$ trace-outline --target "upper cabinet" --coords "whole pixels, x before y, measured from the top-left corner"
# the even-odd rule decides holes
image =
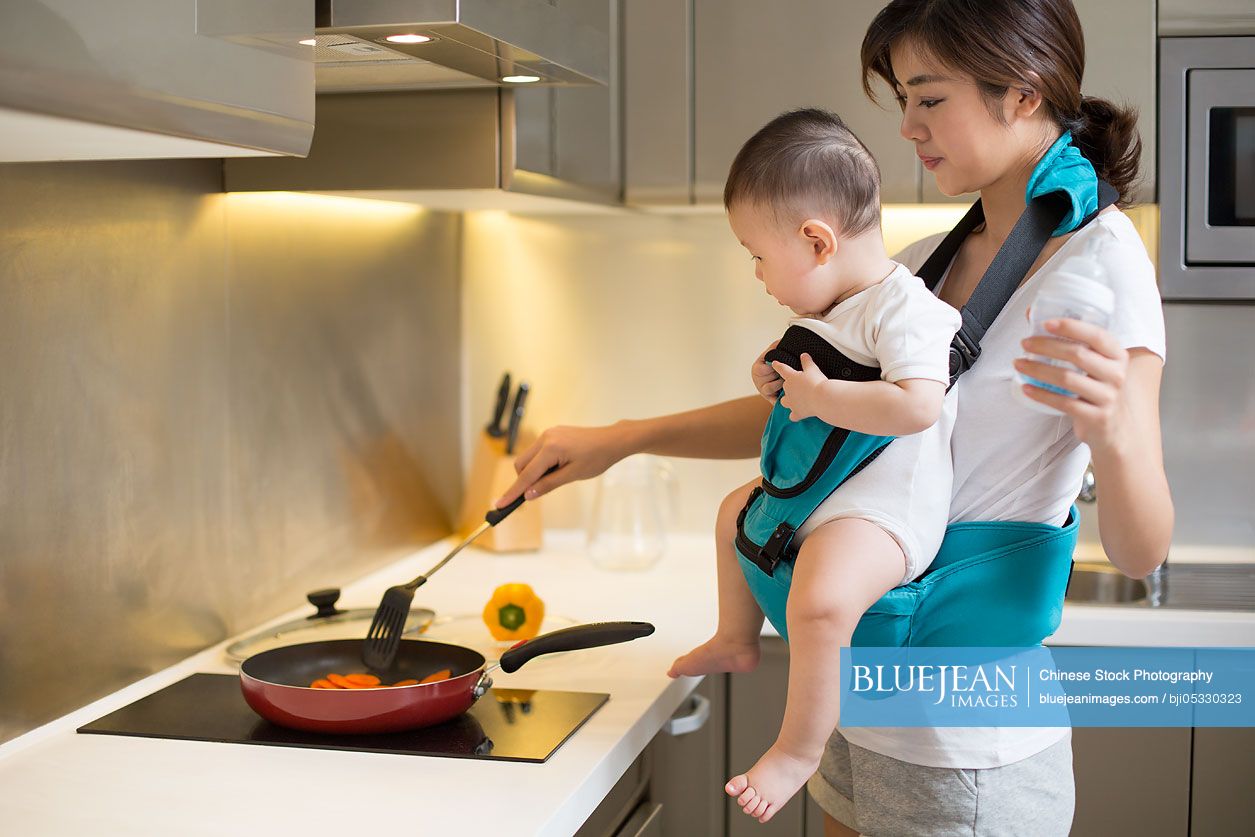
[[[741,144],[770,119],[784,111],[812,105],[836,112],[874,154],[882,171],[882,199],[886,202],[908,202],[918,200],[918,160],[912,146],[899,136],[899,108],[890,96],[877,107],[863,93],[859,61],[860,47],[867,27],[885,0],[847,0],[839,3],[810,0],[696,0],[694,8],[694,191],[697,202],[719,202],[728,169]]]
[[[1086,66],[1082,86],[1083,94],[1133,106],[1138,112],[1138,129],[1141,137],[1140,180],[1133,193],[1133,201],[1140,203],[1152,203],[1156,200],[1157,94],[1157,26],[1155,4],[1146,0],[1074,0],[1084,31],[1086,47]]]
[[[768,120],[789,109],[813,105],[837,112],[876,155],[882,171],[884,201],[913,202],[919,199],[920,166],[912,148],[898,136],[899,113],[891,97],[874,105],[863,94],[858,58],[864,30],[884,3],[880,0],[847,0],[838,4],[812,0],[633,0],[624,7],[625,192],[629,204],[718,204],[728,168],[741,144]]]
[[[877,80],[873,86],[883,98],[875,105],[863,93],[859,57],[865,30],[887,0],[772,0],[632,0],[623,7],[624,149],[625,196],[629,204],[654,205],[718,204],[728,168],[741,144],[771,118],[794,107],[817,106],[837,112],[877,157],[882,173],[882,196],[885,203],[971,202],[972,194],[948,198],[937,190],[932,177],[923,171],[912,145],[899,135],[900,113],[887,88]],[[1141,114],[1143,182],[1137,200],[1154,199],[1156,30],[1154,4],[1139,0],[1076,0],[1088,46],[1084,93],[1135,105]]]
[[[0,149],[0,161],[294,155],[307,153],[314,127],[313,48],[299,42],[313,38],[315,5],[307,0],[121,0],[98,4],[81,0],[0,3]]]

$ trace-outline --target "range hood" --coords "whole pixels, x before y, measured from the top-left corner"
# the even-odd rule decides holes
[[[552,0],[317,0],[315,40],[316,84],[319,93],[381,91],[514,84],[504,79],[531,79],[539,86],[607,84],[609,71],[608,33],[605,26],[607,0],[598,3]]]
[[[513,211],[604,211],[622,204],[617,71],[617,0],[322,0],[318,7],[316,128],[307,158],[234,159],[224,162],[227,191],[297,191],[412,202],[439,210],[502,209]],[[391,44],[385,38],[396,35],[423,35],[434,39],[420,44]],[[501,81],[515,75],[541,77],[527,86]],[[360,49],[362,60],[340,60]]]

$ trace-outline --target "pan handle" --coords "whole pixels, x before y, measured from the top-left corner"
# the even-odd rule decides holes
[[[603,646],[620,643],[651,635],[655,629],[651,623],[635,621],[620,621],[578,625],[551,632],[520,643],[503,654],[498,663],[501,669],[508,673],[514,672],[531,659],[549,653]]]

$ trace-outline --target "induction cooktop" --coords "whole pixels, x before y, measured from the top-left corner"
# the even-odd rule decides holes
[[[467,712],[442,724],[408,732],[364,735],[331,735],[292,730],[271,724],[257,716],[244,701],[237,675],[197,673],[79,728],[78,733],[118,735],[260,745],[461,758],[474,758],[543,763],[610,698],[608,694],[549,690],[489,689]]]

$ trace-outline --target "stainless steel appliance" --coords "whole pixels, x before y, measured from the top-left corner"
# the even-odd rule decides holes
[[[1159,170],[1161,221],[1160,264],[1162,291],[1164,299],[1255,299],[1255,37],[1161,38],[1160,43],[1160,159]]]

